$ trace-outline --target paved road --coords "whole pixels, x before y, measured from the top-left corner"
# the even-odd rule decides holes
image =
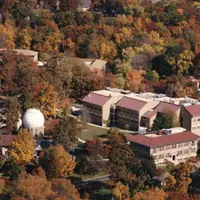
[[[102,181],[109,180],[110,175],[104,175],[106,176],[102,176],[88,179],[83,180],[82,182],[91,182],[94,181],[92,182],[97,181]]]
[[[104,175],[106,176],[101,176],[93,178],[82,180],[84,181],[80,181],[73,183],[77,188],[81,188],[84,187],[91,182],[95,182],[109,180],[109,176],[111,175]]]

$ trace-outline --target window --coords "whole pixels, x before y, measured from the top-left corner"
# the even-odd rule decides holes
[[[182,155],[182,151],[178,151],[178,154],[179,156]]]
[[[175,149],[176,148],[176,144],[172,144],[172,149]]]
[[[153,155],[154,160],[158,159],[157,158],[156,154],[154,157]]]
[[[156,148],[153,148],[153,153],[156,153]]]
[[[197,129],[196,128],[196,126],[192,127],[193,130]]]
[[[196,119],[193,119],[193,122],[196,122]]]
[[[198,118],[198,121],[200,121],[200,118]]]
[[[197,149],[193,148],[191,149],[191,153],[193,153],[197,151],[195,150]]]
[[[164,158],[164,154],[161,154],[161,158],[163,159]]]
[[[166,157],[167,158],[171,157],[169,152],[168,154],[167,152]]]
[[[185,142],[184,146],[188,146],[189,144],[189,142]]]
[[[171,145],[167,145],[169,146],[166,146],[166,150],[169,150],[171,147]]]
[[[183,143],[179,143],[178,145],[178,149],[179,148],[183,146]]]
[[[192,146],[196,145],[195,144],[195,141],[192,141],[191,147]]]
[[[162,156],[162,155],[160,153],[159,158],[160,160]]]
[[[184,154],[188,154],[189,151],[188,150],[184,150]]]

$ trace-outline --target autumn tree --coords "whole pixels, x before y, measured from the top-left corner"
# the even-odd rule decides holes
[[[118,182],[112,190],[112,194],[114,195],[117,200],[126,200],[130,199],[129,187],[124,185],[119,182]]]
[[[12,142],[9,148],[8,152],[11,159],[18,162],[27,163],[31,161],[34,157],[34,153],[35,145],[33,139],[31,135],[28,131],[27,129],[23,129],[18,133],[17,138],[13,141]]]
[[[28,199],[33,200],[39,200],[37,199],[46,200],[48,197],[48,199],[54,194],[52,190],[51,189],[51,184],[46,178],[46,177],[35,176],[28,174],[24,173],[18,181],[19,182],[14,182],[13,188],[12,189],[11,196],[10,200]]]
[[[52,190],[54,193],[52,200],[54,199],[58,200],[56,199],[62,200],[67,199],[76,200],[80,200],[80,196],[78,191],[74,185],[72,184],[70,180],[62,178],[62,179],[60,178],[58,179],[51,179],[52,186]]]
[[[133,92],[138,92],[139,88],[139,87],[141,83],[144,78],[143,73],[142,71],[135,70],[128,72],[126,75],[125,89],[129,90]]]
[[[40,71],[38,65],[30,58],[26,56],[22,55],[17,55],[15,52],[11,51],[5,51],[3,54],[2,58],[3,62],[0,63],[0,67],[1,67],[0,71],[0,75],[2,82],[1,86],[4,93],[4,94],[11,95],[17,95],[21,94],[21,98],[25,97],[27,93],[32,92],[33,85],[40,79]]]
[[[171,174],[167,179],[167,190],[180,192],[183,193],[187,193],[188,187],[189,185],[192,181],[191,177],[190,179],[190,174],[192,169],[192,165],[188,162],[184,163],[181,163],[172,169]]]
[[[56,145],[58,146],[53,146],[46,150],[45,154],[39,161],[41,165],[45,170],[48,177],[54,178],[59,177],[66,177],[70,175],[73,171],[75,167],[76,163],[72,160],[72,158],[68,152],[66,152],[62,146]]]
[[[14,32],[13,28],[10,24],[6,22],[5,25],[1,24],[0,25],[0,39],[1,37],[0,44],[0,48],[13,48],[15,47],[14,38]]]
[[[169,57],[168,62],[169,64],[173,66],[174,71],[179,75],[182,75],[184,73],[188,73],[189,68],[193,66],[192,60],[194,59],[194,54],[193,52],[188,50],[184,50],[184,52],[180,53],[177,57],[173,56]]]
[[[167,196],[167,195],[162,189],[156,188],[154,189],[150,189],[144,192],[139,192],[134,195],[133,200],[148,200],[152,199],[153,200],[153,199],[160,200],[165,200]]]
[[[29,107],[35,107],[40,109],[42,113],[46,116],[54,116],[56,115],[57,97],[57,93],[55,90],[54,86],[46,82],[41,82],[39,83],[38,83],[34,86],[33,87],[32,93],[28,93],[27,96],[29,99],[29,105],[27,105],[27,109]]]

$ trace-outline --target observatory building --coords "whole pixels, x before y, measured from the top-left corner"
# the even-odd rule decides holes
[[[29,109],[25,112],[25,113],[23,117],[23,124],[25,128],[27,128],[32,135],[33,136],[34,136],[44,135],[44,122],[45,120],[43,115],[40,111],[40,110],[33,108]]]

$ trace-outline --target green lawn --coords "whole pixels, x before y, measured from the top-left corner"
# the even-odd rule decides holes
[[[107,139],[107,131],[109,130],[102,127],[97,127],[89,125],[86,126],[88,126],[87,129],[83,130],[80,136],[80,139],[87,141],[85,140],[91,140],[95,138],[96,137],[103,141],[106,141]],[[123,131],[122,129],[121,132],[126,136],[128,136],[132,134],[130,133],[123,132]]]

